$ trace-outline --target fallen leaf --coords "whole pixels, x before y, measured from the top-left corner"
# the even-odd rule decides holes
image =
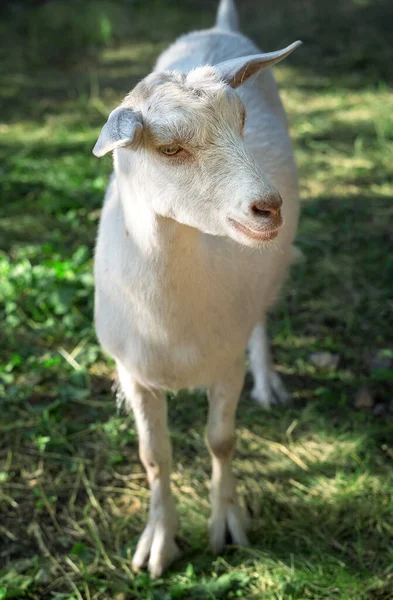
[[[328,352],[316,352],[310,355],[310,360],[313,365],[325,369],[331,369],[335,370],[337,367],[340,359],[339,355]]]
[[[362,408],[373,408],[375,404],[375,398],[372,392],[367,388],[365,387],[358,390],[356,394],[355,399],[354,406],[359,409]]]

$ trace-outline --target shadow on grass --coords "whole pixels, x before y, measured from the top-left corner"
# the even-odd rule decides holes
[[[389,65],[393,57],[393,49],[390,41],[392,32],[391,7],[389,0],[357,2],[351,0],[315,3],[311,0],[300,0],[296,3],[288,1],[277,3],[272,0],[265,0],[262,10],[258,1],[250,0],[242,3],[240,11],[245,31],[264,48],[273,49],[297,39],[303,40],[305,46],[294,54],[293,63],[309,77],[307,85],[313,86],[314,78],[318,90],[318,75],[324,75],[334,82],[336,77],[340,77],[342,86],[352,90],[363,87],[366,81],[370,84],[374,84],[381,80],[391,81],[392,73]]]

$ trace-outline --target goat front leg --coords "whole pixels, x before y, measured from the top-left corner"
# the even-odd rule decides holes
[[[265,323],[261,320],[255,327],[252,333],[249,344],[249,356],[251,369],[254,380],[254,386],[251,395],[263,408],[267,409],[274,404],[285,404],[290,401],[290,397],[279,375],[274,369],[271,356]]]
[[[248,545],[248,540],[245,532],[247,527],[247,520],[238,502],[236,491],[236,482],[232,472],[231,464],[235,443],[235,414],[244,379],[243,357],[229,372],[225,378],[215,383],[209,391],[209,410],[206,440],[212,460],[212,473],[210,494],[212,509],[209,525],[210,533],[210,544],[213,552],[217,554],[222,550],[225,544],[227,531],[229,531],[233,544]]]
[[[133,568],[137,571],[148,563],[148,570],[153,577],[159,577],[180,553],[174,539],[178,526],[174,500],[170,488],[171,450],[167,422],[167,409],[165,393],[158,391],[151,391],[139,385],[122,366],[118,364],[118,372],[121,386],[126,398],[126,403],[132,407],[134,413],[139,439],[139,452],[140,458],[146,470],[151,490],[151,497],[148,520],[147,524],[139,540],[132,562]]]

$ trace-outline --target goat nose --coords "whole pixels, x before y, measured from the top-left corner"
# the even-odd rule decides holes
[[[280,216],[280,209],[282,205],[282,198],[278,192],[273,192],[268,195],[261,198],[257,201],[253,202],[250,206],[250,211],[254,217],[270,218]]]

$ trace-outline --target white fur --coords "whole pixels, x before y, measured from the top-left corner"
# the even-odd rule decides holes
[[[213,460],[210,533],[211,545],[216,553],[222,549],[228,528],[235,543],[247,544],[244,519],[239,506],[230,462],[234,446],[234,415],[244,376],[244,352],[251,335],[251,363],[255,377],[254,398],[267,407],[275,396],[285,401],[286,393],[271,367],[264,325],[266,312],[274,302],[291,259],[291,246],[296,230],[298,215],[297,175],[285,117],[272,73],[268,69],[234,91],[228,73],[218,63],[261,52],[239,33],[214,29],[182,37],[159,58],[154,72],[133,90],[121,105],[122,120],[119,126],[115,112],[95,148],[100,155],[114,148],[114,174],[106,195],[98,236],[95,261],[96,300],[95,317],[97,333],[104,350],[115,359],[127,406],[134,410],[140,441],[140,453],[153,492],[148,523],[136,550],[133,563],[136,569],[146,564],[155,577],[179,554],[174,539],[177,525],[169,481],[171,455],[167,429],[164,390],[203,386],[208,389],[210,402],[207,442]],[[256,201],[261,209],[277,205],[278,189],[283,201],[283,226],[272,244],[250,238],[233,227],[228,217],[262,234],[272,227],[273,217],[253,213],[250,208]],[[188,151],[179,162],[160,153],[159,147],[176,144],[179,138]],[[248,113],[243,138],[242,125],[243,105]],[[228,11],[232,3],[228,2],[224,11],[226,22],[232,22]],[[135,138],[135,121],[139,132]],[[238,61],[244,67],[245,58]]]

